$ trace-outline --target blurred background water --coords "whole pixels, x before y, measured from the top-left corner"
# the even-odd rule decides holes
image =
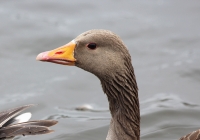
[[[29,110],[33,112],[33,119],[57,119],[60,123],[52,128],[57,131],[49,135],[22,137],[18,139],[41,140],[101,140],[106,138],[110,117],[107,100],[105,95],[101,89],[100,82],[95,76],[76,67],[69,67],[47,63],[38,62],[34,60],[38,53],[58,47],[67,43],[81,33],[90,29],[108,29],[118,34],[127,46],[130,52],[139,87],[139,94],[141,106],[141,140],[161,140],[178,139],[182,136],[194,130],[200,128],[200,105],[199,107],[200,92],[200,1],[188,1],[184,0],[180,1],[169,0],[135,1],[127,1],[113,0],[107,1],[77,0],[71,1],[61,0],[57,1],[53,0],[36,0],[32,1],[22,0],[0,0],[0,93],[1,97],[0,102],[0,110],[6,109],[31,103],[39,105]],[[85,104],[91,105],[94,109],[83,111],[77,110],[76,108]]]

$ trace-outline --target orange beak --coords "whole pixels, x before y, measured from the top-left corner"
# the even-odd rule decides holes
[[[74,57],[74,50],[76,46],[76,44],[74,40],[65,45],[53,50],[40,53],[36,58],[36,60],[38,60],[42,61],[55,63],[59,64],[66,65],[74,66],[75,64],[76,59]]]

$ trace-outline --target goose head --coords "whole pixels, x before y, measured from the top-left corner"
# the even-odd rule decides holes
[[[130,56],[128,52],[128,51],[120,38],[115,34],[110,31],[106,30],[102,30],[98,29],[100,30],[90,30],[83,33],[78,36],[70,42],[67,44],[56,49],[50,51],[44,52],[39,54],[36,59],[42,61],[51,62],[64,65],[74,66],[74,65],[92,73],[102,79],[107,78],[107,79],[112,77],[117,73],[122,73],[126,67],[127,60],[131,61],[130,60]]]

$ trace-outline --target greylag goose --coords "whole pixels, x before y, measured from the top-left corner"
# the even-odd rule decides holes
[[[85,70],[92,73],[98,77],[101,83],[104,92],[107,96],[108,99],[110,112],[112,116],[108,133],[106,140],[140,140],[140,112],[138,96],[138,88],[135,76],[133,67],[131,61],[131,57],[127,49],[122,41],[120,37],[110,31],[97,29],[98,30],[90,30],[83,33],[78,36],[73,40],[67,44],[63,46],[53,50],[44,52],[39,54],[36,59],[42,61],[49,62],[66,65],[76,66]],[[199,130],[191,133],[181,138],[180,140],[200,140]]]
[[[54,125],[58,122],[57,121],[51,120],[42,120],[28,121],[31,117],[31,113],[24,113],[19,115],[19,113],[28,108],[34,105],[25,105],[20,107],[19,107],[0,112],[0,140],[8,140],[6,139],[12,140],[15,136],[22,135],[33,135],[46,134],[51,132],[54,130],[49,129],[49,127]]]

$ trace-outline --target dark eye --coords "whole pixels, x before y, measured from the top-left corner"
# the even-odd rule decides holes
[[[96,49],[97,46],[96,43],[89,43],[87,46],[88,48],[92,50]]]

